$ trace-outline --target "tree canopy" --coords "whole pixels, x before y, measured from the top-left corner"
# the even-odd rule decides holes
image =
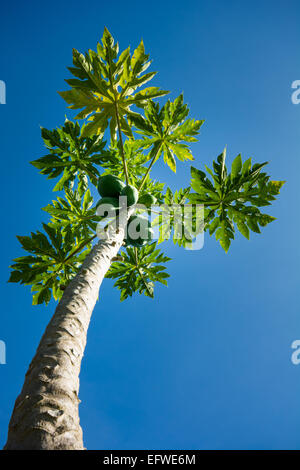
[[[177,169],[177,163],[195,160],[190,144],[197,141],[203,120],[191,119],[182,94],[172,101],[168,99],[162,106],[156,101],[169,93],[156,87],[143,87],[155,76],[156,72],[146,72],[151,64],[142,41],[132,54],[129,47],[119,54],[119,45],[105,27],[101,43],[97,43],[97,51],[90,50],[84,54],[73,49],[73,66],[68,68],[73,77],[66,80],[71,89],[59,93],[71,109],[80,110],[73,121],[67,118],[63,125],[52,130],[41,128],[41,134],[47,151],[46,155],[31,162],[42,174],[55,182],[53,191],[61,194],[43,209],[48,215],[48,222],[43,224],[43,229],[17,238],[28,255],[15,258],[9,281],[31,286],[34,304],[48,303],[53,295],[54,300],[60,299],[67,284],[77,273],[84,259],[91,249],[101,217],[97,215],[96,201],[92,197],[91,186],[97,186],[100,175],[112,174],[138,189],[140,199],[147,193],[155,198],[155,217],[151,224],[159,230],[158,240],[139,248],[123,245],[120,258],[112,263],[106,277],[114,280],[123,300],[137,292],[153,298],[155,281],[167,285],[168,275],[165,264],[171,259],[160,250],[159,244],[170,238],[183,247],[190,248],[192,240],[189,234],[204,231],[214,236],[227,253],[237,230],[249,240],[250,232],[260,233],[261,229],[275,218],[260,211],[261,207],[270,205],[279,193],[284,181],[273,181],[263,170],[268,162],[252,164],[250,157],[243,162],[240,154],[234,159],[229,170],[226,165],[226,149],[213,161],[212,170],[201,162],[200,169],[191,166],[191,179],[188,185],[173,192],[163,182],[152,178],[153,165],[161,158],[174,173]],[[196,204],[204,208],[204,223],[193,225],[197,218],[194,211]],[[190,220],[178,218],[176,214],[182,214],[186,207],[191,207]],[[149,211],[137,208],[137,212],[147,215]]]

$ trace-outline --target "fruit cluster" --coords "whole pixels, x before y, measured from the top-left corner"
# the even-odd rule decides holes
[[[139,197],[139,192],[134,186],[125,184],[121,179],[115,176],[109,174],[99,177],[97,189],[101,197],[100,201],[97,203],[97,207],[101,205],[109,205],[116,213],[121,208],[120,197],[126,197],[125,201],[128,207],[140,204],[149,207],[156,203],[156,198],[149,193],[145,193]],[[153,237],[153,231],[151,227],[151,224],[147,218],[141,215],[132,215],[129,219],[127,225],[127,234],[125,240],[126,247],[127,246],[141,247],[148,243]]]

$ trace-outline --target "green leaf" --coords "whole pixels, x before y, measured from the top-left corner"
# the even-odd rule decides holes
[[[170,148],[166,145],[163,147],[164,151],[164,159],[165,163],[167,163],[171,170],[176,173],[176,162],[174,156],[174,155],[170,150]]]
[[[123,51],[118,58],[118,44],[115,44],[113,37],[105,27],[102,39],[102,44],[97,44],[97,53],[90,50],[84,55],[73,49],[73,66],[68,69],[77,78],[66,80],[72,89],[58,93],[69,105],[70,109],[77,109],[84,108],[77,114],[76,119],[84,119],[89,116],[90,121],[84,130],[83,137],[90,137],[97,135],[103,135],[107,127],[110,126],[111,137],[114,141],[117,128],[117,114],[121,125],[121,130],[128,136],[128,124],[125,118],[132,113],[131,106],[135,105],[141,108],[145,107],[150,100],[169,93],[156,87],[146,88],[136,93],[136,90],[152,79],[157,72],[143,74],[150,64],[149,57],[145,52],[142,40],[131,57],[129,48]]]
[[[251,168],[251,158],[247,159],[243,164],[242,169],[242,176],[248,176],[249,172]]]
[[[159,105],[150,101],[145,109],[145,118],[134,115],[129,115],[129,122],[137,128],[137,132],[145,136],[135,143],[142,148],[152,148],[148,157],[158,159],[162,152],[165,163],[170,167],[173,172],[176,172],[176,157],[181,161],[189,160],[193,160],[192,154],[185,142],[193,142],[197,141],[196,137],[199,133],[200,128],[204,121],[186,119],[189,112],[187,105],[183,104],[183,95],[179,95],[172,103],[169,99],[160,110]]]
[[[219,240],[220,244],[225,251],[227,253],[231,243],[231,239],[234,239],[234,232],[228,218],[224,218],[220,223],[215,235],[217,240]]]
[[[259,218],[259,224],[263,227],[267,225],[273,221],[277,219],[276,218],[266,214],[261,214]]]
[[[268,188],[269,192],[273,195],[278,195],[280,192],[281,187],[285,184],[285,181],[270,181],[268,185]]]
[[[96,214],[96,206],[92,207],[93,203],[93,199],[91,195],[90,190],[86,190],[84,185],[83,187],[79,186],[78,189],[73,191],[69,189],[65,189],[65,199],[61,198],[57,198],[57,200],[51,201],[53,202],[42,209],[51,215],[51,224],[58,224],[61,228],[62,233],[65,233],[68,227],[71,227],[74,233],[76,233],[79,238],[86,238],[90,237],[95,233],[97,224],[100,219]]]
[[[114,286],[118,288],[121,292],[120,300],[122,301],[130,297],[136,292],[142,293],[149,297],[153,298],[154,294],[154,287],[155,281],[167,285],[166,279],[170,276],[165,271],[166,267],[160,263],[167,263],[171,259],[164,255],[160,250],[156,249],[156,243],[154,242],[139,249],[128,247],[122,253],[123,260],[115,262],[111,265],[110,269],[105,277],[116,280]]]
[[[239,219],[237,219],[236,222],[237,227],[241,234],[249,240],[250,233],[248,228],[245,222]]]
[[[206,167],[209,176],[204,172],[191,166],[191,187],[195,192],[189,193],[189,199],[191,203],[203,204],[205,208],[205,220],[204,229],[209,231],[210,235],[214,234],[223,248],[227,253],[235,233],[234,223],[242,235],[249,240],[250,230],[256,233],[260,233],[259,226],[264,227],[276,218],[260,212],[259,207],[269,205],[279,193],[284,181],[269,181],[270,177],[261,171],[267,162],[251,165],[251,158],[242,163],[241,154],[235,158],[231,167],[231,173],[227,177],[228,172],[225,163],[226,148],[213,163],[213,171]]]
[[[52,294],[55,300],[59,300],[63,293],[61,286],[68,284],[78,271],[85,257],[89,252],[91,248],[91,239],[85,240],[86,244],[77,232],[70,226],[62,230],[61,226],[52,223],[43,225],[46,234],[39,231],[28,236],[17,236],[24,249],[30,253],[29,255],[16,258],[11,266],[12,270],[10,275],[9,282],[18,282],[25,285],[30,285],[33,293],[33,305],[38,305],[43,303],[48,304]]]
[[[231,178],[232,180],[236,179],[239,175],[241,171],[242,167],[242,159],[240,153],[234,160],[231,167]]]
[[[92,183],[96,186],[99,173],[98,166],[102,161],[101,154],[105,146],[105,142],[99,136],[87,137],[84,136],[86,126],[79,127],[78,123],[74,123],[66,119],[64,126],[58,128],[51,131],[44,128],[41,129],[42,137],[47,148],[51,153],[30,163],[41,171],[40,173],[46,175],[48,179],[60,178],[54,187],[54,191],[59,191],[65,188],[70,188],[74,183],[75,179],[80,180],[84,175],[89,178]]]

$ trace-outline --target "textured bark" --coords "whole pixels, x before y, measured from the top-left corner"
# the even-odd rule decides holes
[[[120,221],[119,232],[111,235],[108,240],[98,242],[86,258],[78,274],[68,285],[44,334],[27,372],[22,390],[16,401],[9,425],[7,442],[4,449],[29,450],[77,450],[84,449],[78,410],[79,374],[86,343],[87,332],[92,312],[98,297],[100,285],[111,263],[112,258],[116,256],[124,238],[124,229],[128,217],[124,215]]]

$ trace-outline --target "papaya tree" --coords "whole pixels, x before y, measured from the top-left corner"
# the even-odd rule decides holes
[[[184,248],[191,248],[194,238],[205,231],[216,238],[227,253],[237,230],[248,239],[250,231],[258,232],[275,218],[260,211],[261,207],[270,205],[279,193],[283,181],[272,181],[263,170],[266,163],[252,165],[251,159],[242,160],[239,154],[228,169],[226,165],[226,148],[212,164],[212,168],[191,166],[191,182],[174,192],[162,182],[151,177],[156,162],[161,159],[176,173],[176,163],[194,160],[190,146],[196,140],[203,122],[189,117],[189,110],[181,94],[174,101],[166,100],[161,105],[157,100],[169,93],[161,88],[144,86],[157,73],[147,71],[151,63],[142,41],[132,54],[129,48],[120,53],[118,45],[105,27],[102,40],[97,46],[97,51],[90,50],[84,54],[73,49],[73,66],[68,68],[72,76],[66,80],[70,88],[59,93],[70,108],[78,110],[75,118],[52,130],[42,128],[41,133],[47,154],[30,163],[55,184],[53,191],[60,195],[43,209],[49,216],[42,229],[17,238],[27,254],[14,260],[9,281],[31,286],[34,304],[48,304],[52,297],[58,304],[27,371],[23,387],[16,400],[9,426],[6,449],[84,449],[78,411],[79,375],[90,319],[99,295],[99,289],[105,277],[113,279],[121,295],[121,301],[137,293],[153,298],[155,282],[167,284],[166,264],[170,259],[158,246],[169,238]],[[191,209],[189,220],[179,217],[187,208]],[[202,207],[201,223],[197,223],[197,207]],[[93,201],[93,187],[97,188],[100,198]],[[153,228],[159,232],[155,241]]]

